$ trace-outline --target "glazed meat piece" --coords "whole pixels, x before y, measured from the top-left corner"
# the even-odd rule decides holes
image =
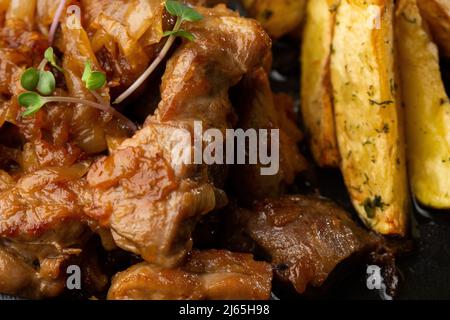
[[[293,183],[297,173],[307,169],[307,162],[300,153],[297,145],[302,138],[302,134],[296,124],[294,117],[289,113],[288,108],[293,109],[293,101],[287,100],[285,96],[277,96],[272,93],[267,72],[261,67],[260,69],[245,77],[237,89],[238,99],[234,103],[239,119],[237,127],[245,130],[250,129],[258,129],[279,130],[279,171],[274,175],[261,175],[261,168],[266,167],[259,163],[255,165],[249,164],[232,166],[231,173],[234,189],[240,201],[248,206],[255,200],[259,200],[267,198],[280,196],[285,190],[287,186]]]
[[[73,256],[79,254],[91,233],[83,221],[83,204],[86,184],[81,177],[86,173],[88,165],[77,165],[72,167],[59,167],[43,169],[22,176],[17,182],[6,173],[1,173],[0,194],[0,249],[2,253],[0,265],[8,269],[17,265],[17,273],[21,274],[8,282],[5,277],[0,283],[0,292],[5,293],[22,295],[34,298],[52,297],[61,293],[65,285],[66,273],[62,268]]]
[[[185,25],[186,29],[196,36],[196,42],[184,42],[168,62],[161,88],[162,100],[155,115],[148,118],[143,129],[132,138],[126,141],[112,154],[94,164],[88,175],[88,182],[94,193],[94,204],[87,210],[89,215],[105,227],[110,227],[116,244],[123,249],[141,255],[146,261],[167,267],[177,265],[192,247],[191,232],[201,216],[226,204],[226,194],[220,189],[222,178],[225,174],[223,166],[184,163],[174,151],[180,150],[180,141],[187,132],[190,136],[181,150],[192,150],[194,121],[201,121],[204,129],[215,128],[222,130],[232,127],[233,112],[228,97],[228,89],[239,81],[243,75],[259,67],[270,48],[270,39],[255,21],[242,18],[222,5],[212,9],[197,8],[204,17],[200,22]]]
[[[8,294],[18,296],[24,298],[38,299],[54,297],[59,295],[63,292],[66,285],[66,268],[76,255],[80,254],[81,249],[77,248],[65,248],[62,239],[51,238],[48,237],[36,238],[36,242],[15,242],[3,239],[0,243],[0,293]],[[74,233],[70,235],[81,242],[84,238],[78,233]],[[71,231],[66,228],[62,228],[60,232]],[[75,230],[74,225],[71,229]]]
[[[254,261],[251,255],[247,254],[232,253],[227,251],[211,250],[209,251],[193,251],[183,267],[172,269],[164,269],[145,262],[134,266],[127,270],[118,274],[113,278],[112,285],[108,293],[108,299],[117,300],[224,300],[256,300],[269,299],[271,290],[272,270],[268,263]]]
[[[83,294],[96,293],[105,290],[109,280],[101,269],[97,256],[96,248],[88,244],[84,244],[91,235],[87,230],[75,224],[69,224],[60,228],[59,232],[49,232],[32,242],[25,242],[2,239],[0,243],[0,294],[7,294],[25,298],[38,299],[54,297],[62,294],[66,287],[66,283],[68,267],[72,265],[80,266],[81,272],[81,285],[83,289]]]
[[[241,209],[235,211],[231,218],[234,221],[229,229],[233,231],[234,238],[230,240],[233,248],[239,247],[244,250],[254,250],[256,245],[271,262],[275,269],[275,276],[284,283],[290,283],[298,293],[304,293],[307,289],[321,287],[334,269],[340,264],[353,257],[366,255],[379,249],[383,244],[382,238],[367,232],[352,221],[346,212],[328,200],[311,196],[286,196],[276,200],[266,200],[255,204],[253,212]],[[240,228],[243,233],[236,232]]]
[[[16,181],[6,173],[0,170],[0,292],[35,299],[59,296],[65,290],[67,274],[66,270],[67,266],[74,264],[82,268],[83,289],[92,292],[97,292],[105,287],[107,280],[100,270],[92,247],[87,247],[89,240],[93,234],[83,216],[83,209],[90,200],[90,195],[87,191],[87,183],[82,177],[87,173],[89,163],[65,167],[51,167],[23,175]]]
[[[4,294],[32,297],[36,298],[40,296],[38,275],[32,267],[28,265],[21,259],[8,252],[4,249],[0,247],[0,292]]]
[[[69,168],[59,167],[42,169],[21,177],[18,182],[6,189],[0,193],[0,236],[19,238],[25,240],[33,240],[35,237],[64,222],[68,222],[72,220],[77,221],[81,220],[83,209],[83,202],[82,198],[85,193],[85,182],[80,178],[86,173],[88,166],[79,164]]]

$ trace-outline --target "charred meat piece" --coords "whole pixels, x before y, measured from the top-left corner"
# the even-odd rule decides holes
[[[127,140],[112,154],[94,164],[88,175],[88,182],[94,193],[94,203],[87,211],[90,216],[111,229],[115,241],[119,247],[140,255],[148,262],[170,267],[178,264],[192,247],[191,232],[201,216],[226,204],[226,195],[220,188],[224,173],[223,166],[192,164],[181,162],[175,150],[180,150],[180,140],[186,132],[190,137],[181,150],[192,150],[194,121],[201,121],[204,129],[215,128],[223,131],[232,126],[233,113],[228,97],[228,89],[237,83],[246,74],[259,67],[270,48],[270,39],[255,21],[242,18],[222,5],[212,9],[197,8],[205,19],[185,27],[196,36],[196,42],[184,42],[169,61],[163,79],[161,91],[162,100],[154,116],[148,118],[143,129],[132,138]]]
[[[231,168],[231,173],[234,189],[240,201],[246,205],[250,204],[255,200],[260,200],[270,197],[280,196],[285,190],[287,186],[293,183],[297,173],[307,169],[307,162],[300,153],[297,145],[302,138],[302,134],[295,122],[295,117],[291,118],[288,108],[293,109],[293,101],[289,100],[284,96],[277,96],[272,93],[267,72],[261,68],[251,74],[246,76],[238,87],[236,94],[239,98],[234,103],[239,119],[237,127],[245,130],[250,129],[256,129],[279,130],[279,169],[275,175],[261,175],[261,167],[268,167],[260,164],[255,164],[236,165]],[[267,145],[271,146],[271,140]],[[270,150],[271,154],[276,150]]]
[[[277,279],[284,283],[290,283],[298,293],[305,293],[308,289],[321,287],[336,267],[347,260],[359,256],[366,256],[380,249],[384,243],[382,237],[369,233],[352,221],[346,212],[330,201],[313,196],[286,196],[276,200],[266,200],[255,204],[253,212],[241,209],[235,211],[232,217],[234,223],[231,229],[236,230],[240,227],[242,231],[240,237],[236,231],[231,247],[246,251],[251,250],[262,250],[264,255],[269,259],[274,267]]]
[[[269,299],[271,290],[272,270],[268,263],[254,261],[251,255],[247,254],[232,253],[227,251],[212,250],[208,251],[193,251],[183,267],[172,269],[164,269],[148,263],[143,263],[136,265],[125,271],[118,274],[114,277],[108,295],[108,299],[115,300],[186,300],[223,300],[227,299],[238,300],[256,300]]]

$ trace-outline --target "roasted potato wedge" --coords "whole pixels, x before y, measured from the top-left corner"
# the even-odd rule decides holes
[[[331,59],[331,76],[333,89],[336,129],[341,159],[341,169],[353,204],[364,223],[378,233],[405,235],[407,223],[408,200],[403,129],[401,115],[401,104],[397,87],[393,24],[394,8],[393,0],[342,0],[337,10]]]
[[[434,39],[440,47],[442,49],[442,53],[448,57],[450,57],[450,0],[418,0],[417,4],[424,18],[428,23],[432,32]]]
[[[426,23],[421,17],[416,0],[400,0],[396,14],[396,33],[401,71],[403,97],[405,106],[407,135],[407,154],[410,179],[413,193],[422,204],[439,209],[450,208],[450,102],[445,90],[440,71],[438,50],[427,30]]]
[[[301,106],[303,119],[308,135],[309,141],[313,155],[318,165],[322,167],[339,167],[339,153],[337,142],[335,129],[330,76],[330,62],[331,46],[335,21],[335,16],[338,0],[311,0],[307,2],[306,17],[302,40],[301,67]]]
[[[302,21],[306,0],[242,0],[242,4],[247,10],[250,16],[255,18],[261,22],[271,37],[278,38],[293,31],[300,26]]]

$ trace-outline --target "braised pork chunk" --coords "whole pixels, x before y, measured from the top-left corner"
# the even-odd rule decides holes
[[[275,269],[275,276],[283,282],[291,284],[298,293],[303,293],[310,287],[320,287],[327,279],[330,274],[339,264],[355,255],[366,255],[378,249],[383,243],[381,237],[369,233],[351,220],[346,212],[328,200],[307,196],[284,196],[279,199],[262,201],[255,204],[252,211],[241,209],[236,210],[232,217],[231,229],[234,235],[231,239],[231,247],[238,248],[246,244],[245,250],[252,249],[258,247],[271,262]],[[248,242],[248,238],[254,243],[253,247]],[[242,233],[236,232],[241,227]]]
[[[197,300],[218,300],[231,299],[258,300],[270,298],[272,273],[270,265],[266,263],[254,261],[251,255],[234,253],[217,250],[209,251],[193,251],[184,266],[173,269],[165,269],[145,262],[134,266],[127,270],[115,276],[108,294],[108,299],[119,300],[178,300],[182,299]]]
[[[52,297],[61,294],[65,286],[66,273],[63,267],[73,256],[79,254],[91,235],[90,230],[82,220],[85,182],[79,178],[86,173],[87,165],[72,167],[57,167],[38,170],[23,176],[14,184],[9,184],[0,194],[0,247],[2,251],[0,262],[6,275],[10,267],[15,270],[17,276],[9,278],[5,277],[0,283],[0,292],[4,292],[34,298]]]
[[[270,47],[270,40],[256,22],[241,18],[235,13],[220,6],[213,9],[199,9],[205,19],[188,27],[197,38],[197,42],[184,42],[168,62],[161,89],[162,100],[155,115],[148,118],[144,128],[133,137],[125,142],[107,158],[102,159],[93,166],[88,176],[89,185],[94,189],[94,205],[90,211],[92,216],[111,228],[115,241],[120,248],[140,254],[146,261],[170,267],[180,262],[192,247],[191,232],[199,217],[227,203],[226,196],[214,178],[217,170],[216,166],[180,164],[171,152],[178,141],[176,137],[180,129],[192,134],[195,120],[201,121],[205,129],[212,128],[223,130],[233,125],[229,122],[233,113],[228,97],[228,88],[238,82],[242,76],[260,66]]]

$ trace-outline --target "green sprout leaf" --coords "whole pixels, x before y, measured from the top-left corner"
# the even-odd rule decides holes
[[[180,18],[184,21],[195,22],[200,20],[204,17],[203,16],[192,8],[188,6],[184,5],[178,1],[174,1],[170,0],[165,2],[165,6],[167,11],[172,15]]]
[[[50,47],[45,51],[44,56],[45,58],[50,64],[61,72],[63,72],[63,69],[57,65],[56,60],[56,55],[55,57],[54,51],[52,47]]]
[[[37,86],[37,91],[46,96],[50,95],[55,91],[56,85],[55,77],[54,76],[51,72],[47,71],[40,71],[39,74],[39,80]]]
[[[39,71],[35,68],[29,68],[22,74],[21,79],[21,84],[23,88],[29,91],[31,91],[35,90],[38,84],[39,80]]]
[[[176,30],[172,31],[168,31],[164,32],[163,37],[172,36],[178,37],[182,37],[190,41],[195,41],[195,36],[191,33],[187,31],[183,30],[174,31]]]
[[[90,90],[97,90],[101,88],[105,85],[106,81],[106,76],[104,73],[95,71],[91,73],[86,82],[86,87]]]
[[[85,68],[82,76],[82,80],[83,82],[87,82],[89,77],[92,72],[91,64],[90,60],[89,60],[85,62]]]
[[[85,62],[85,68],[82,77],[82,81],[85,82],[86,87],[90,90],[97,90],[103,87],[106,83],[106,75],[102,72],[96,71],[92,71],[92,66],[90,61]]]
[[[40,110],[46,103],[46,100],[38,94],[34,92],[27,92],[20,94],[18,97],[18,101],[20,105],[26,108],[26,111],[22,113],[22,116],[27,117],[25,116],[30,116],[34,114]]]

